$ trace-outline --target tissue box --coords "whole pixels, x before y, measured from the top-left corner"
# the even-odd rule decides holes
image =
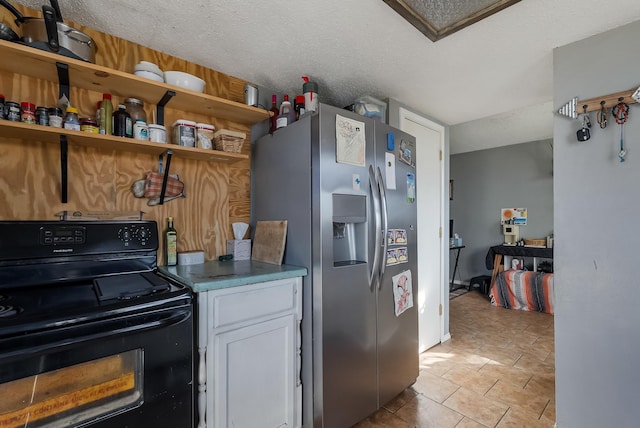
[[[227,254],[232,254],[235,260],[251,260],[251,242],[250,238],[245,240],[227,240]]]

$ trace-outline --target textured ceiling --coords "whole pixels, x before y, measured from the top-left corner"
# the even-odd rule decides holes
[[[489,138],[500,123],[500,141],[493,141],[494,145],[509,144],[547,138],[551,136],[552,65],[552,49],[633,21],[640,19],[640,2],[636,0],[524,0],[435,43],[429,40],[381,0],[277,0],[240,2],[221,0],[148,0],[143,2],[128,0],[95,1],[59,0],[64,18],[215,69],[281,92],[293,94],[301,92],[303,74],[320,83],[320,101],[340,106],[351,104],[356,97],[367,94],[381,99],[391,97],[426,115],[451,125],[451,153],[484,148],[476,140]],[[43,1],[19,0],[23,4],[40,9]],[[521,123],[528,124],[525,134]]]
[[[423,17],[438,30],[440,30],[474,14],[496,3],[496,0],[457,0],[453,1],[441,0],[405,0],[404,2]]]

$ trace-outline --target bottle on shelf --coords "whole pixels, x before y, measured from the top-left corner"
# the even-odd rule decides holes
[[[304,115],[305,111],[305,99],[303,95],[298,95],[295,97],[294,104],[294,109],[296,117],[296,120],[298,120],[300,116]]]
[[[113,135],[113,119],[112,121],[113,109],[112,98],[110,94],[104,92],[100,110],[99,131],[100,134],[109,135]]]
[[[270,128],[269,132],[272,133],[277,129],[277,120],[279,113],[279,109],[277,105],[277,95],[273,93],[272,98],[272,104],[270,110],[273,114],[270,119]]]
[[[113,135],[122,137],[133,138],[133,128],[130,114],[126,110],[125,104],[119,104],[118,110],[113,113]]]
[[[295,112],[294,112],[288,97],[289,96],[285,94],[282,102],[280,106],[279,113],[277,120],[277,128],[287,127],[286,126],[293,122],[292,118],[295,118]]]
[[[167,228],[164,235],[165,240],[166,262],[166,266],[173,266],[177,265],[177,232],[174,226],[173,216],[168,218]]]

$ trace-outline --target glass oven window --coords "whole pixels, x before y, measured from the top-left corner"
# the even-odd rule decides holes
[[[0,384],[0,428],[31,427],[75,426],[91,420],[103,419],[141,405],[143,400],[143,349],[135,349],[130,351]]]

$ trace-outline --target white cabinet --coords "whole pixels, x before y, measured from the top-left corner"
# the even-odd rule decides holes
[[[199,326],[198,343],[200,360],[198,382],[198,394],[199,428],[210,428],[301,427],[300,333],[302,281],[301,277],[290,278],[203,292],[198,293]]]

